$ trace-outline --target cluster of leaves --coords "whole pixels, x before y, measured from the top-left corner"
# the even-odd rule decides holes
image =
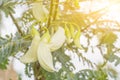
[[[120,64],[120,57],[116,55],[113,53],[109,54],[104,55],[105,59],[109,61],[110,62],[114,62],[114,65],[117,66]]]
[[[52,54],[54,55],[55,59],[54,61],[57,62],[55,61],[59,62],[58,61],[60,62],[62,66],[58,72],[56,72],[52,73],[48,72],[41,68],[37,68],[36,71],[37,69],[37,76],[36,78],[41,80],[42,79],[46,78],[44,79],[47,80],[93,80],[91,79],[98,80],[107,80],[107,74],[104,70],[100,69],[96,70],[86,69],[82,70],[77,73],[73,73],[74,68],[75,69],[74,65],[69,61],[71,60],[69,56],[66,55],[62,49],[60,49],[56,51]]]
[[[79,80],[94,80],[92,79],[97,80],[108,80],[107,77],[107,73],[104,71],[100,69],[101,70],[92,70],[88,69],[86,70],[81,70],[77,75],[79,74],[79,79],[77,79],[77,80],[81,79]]]
[[[17,1],[7,0],[1,0],[0,5],[0,11],[3,11],[5,13],[6,17],[11,13],[15,13],[14,10],[15,6],[17,3]]]
[[[6,69],[9,62],[9,57],[11,56],[15,56],[16,53],[23,50],[28,48],[30,41],[27,41],[22,38],[23,37],[18,37],[18,35],[16,35],[16,37],[11,36],[7,36],[7,38],[4,38],[0,37],[0,56],[1,54],[0,59],[0,69]]]

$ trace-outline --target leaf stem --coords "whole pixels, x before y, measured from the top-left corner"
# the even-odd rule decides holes
[[[58,9],[59,0],[56,0],[55,6],[54,9],[55,7],[54,13],[53,20],[55,20],[57,15]]]

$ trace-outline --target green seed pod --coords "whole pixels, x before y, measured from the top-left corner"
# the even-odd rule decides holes
[[[72,41],[71,37],[72,39],[71,33],[69,28],[65,25],[65,30],[66,40],[68,44],[72,42],[71,39]]]
[[[74,43],[76,46],[77,47],[81,49],[82,49],[80,42],[80,38],[81,32],[79,30],[75,35],[74,39]]]

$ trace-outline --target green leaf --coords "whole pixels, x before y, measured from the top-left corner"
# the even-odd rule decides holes
[[[10,39],[5,38],[7,39],[1,37],[0,40],[1,41],[0,44],[1,44],[0,47],[0,68],[2,69],[6,69],[7,67],[7,66],[9,59],[7,59],[11,56],[14,56],[16,53],[25,49],[27,49],[28,46],[30,42],[29,40],[27,41],[23,39],[22,38],[22,37],[16,40],[14,37]]]
[[[5,0],[1,1],[2,3],[0,6],[0,11],[3,11],[5,14],[7,18],[9,14],[10,13],[15,13],[14,10],[15,6],[17,2],[17,1],[8,0]]]
[[[117,35],[110,31],[106,31],[106,32],[102,34],[100,39],[101,43],[106,44],[113,44],[117,38]]]
[[[82,70],[78,73],[76,74],[81,78],[78,80],[107,80],[107,73],[102,70],[97,70],[85,69],[86,70]]]
[[[108,55],[105,55],[105,58],[110,62],[115,62],[115,66],[118,66],[120,63],[120,57],[119,57],[114,54],[109,54],[111,55],[106,54]]]

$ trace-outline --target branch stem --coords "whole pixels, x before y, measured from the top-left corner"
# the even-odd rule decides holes
[[[10,16],[17,29],[20,34],[23,35],[19,25],[18,24],[14,17],[10,12],[9,14]]]
[[[47,25],[48,29],[51,23],[52,16],[53,8],[53,0],[51,0],[50,7],[49,16]]]
[[[57,15],[58,9],[59,0],[54,1],[56,2],[55,5],[55,6],[54,9],[55,7],[53,18],[53,20],[55,20]]]

